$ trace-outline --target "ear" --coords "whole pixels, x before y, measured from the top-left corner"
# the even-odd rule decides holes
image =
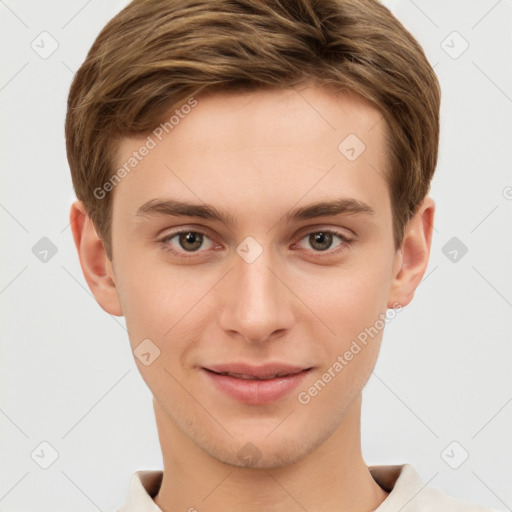
[[[112,265],[106,254],[102,241],[98,236],[96,230],[81,201],[76,201],[71,205],[70,216],[70,223],[81,266],[86,282],[100,306],[110,314],[122,317],[123,313],[115,284],[115,278]]]
[[[388,308],[392,308],[394,304],[398,303],[403,307],[412,301],[416,290],[422,279],[428,265],[431,246],[435,208],[435,201],[430,197],[426,195],[415,216],[411,218],[406,227],[401,247],[397,252],[394,268],[393,279],[388,300]]]

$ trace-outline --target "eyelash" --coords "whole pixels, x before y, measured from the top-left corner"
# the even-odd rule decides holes
[[[334,250],[328,249],[324,251],[312,251],[314,257],[321,257],[325,255],[331,256],[339,254],[346,251],[354,243],[354,239],[348,237],[343,233],[336,230],[328,229],[317,229],[306,233],[306,234],[300,238],[299,242],[306,238],[312,234],[321,233],[330,234],[339,237],[343,242]],[[169,241],[179,235],[188,233],[201,234],[210,239],[207,233],[199,229],[182,230],[167,235],[159,241],[161,246],[164,251],[172,254],[172,255],[187,259],[192,258],[196,258],[201,251],[197,251],[190,253],[178,251],[169,245]]]

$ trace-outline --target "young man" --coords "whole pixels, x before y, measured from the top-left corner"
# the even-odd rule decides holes
[[[125,316],[134,358],[154,398],[154,409],[164,461],[164,471],[138,471],[132,478],[129,497],[120,511],[338,511],[480,511],[485,510],[424,486],[412,465],[367,467],[362,457],[360,437],[361,393],[375,366],[386,322],[411,301],[428,265],[435,205],[428,193],[438,156],[440,91],[438,81],[420,46],[384,6],[372,0],[135,0],[109,22],[97,38],[70,89],[66,127],[68,157],[77,198],[69,214],[84,276],[101,307],[110,314]]]

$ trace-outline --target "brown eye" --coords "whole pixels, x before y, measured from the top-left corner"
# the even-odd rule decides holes
[[[344,233],[335,231],[335,230],[326,229],[324,230],[319,230],[311,232],[302,238],[298,245],[304,244],[308,247],[301,247],[314,253],[320,253],[325,252],[329,254],[337,253],[342,251],[352,243],[352,239],[344,235]],[[337,243],[336,240],[340,240]]]
[[[191,258],[194,253],[200,254],[207,252],[207,249],[214,248],[215,244],[208,235],[199,231],[187,230],[183,230],[167,235],[159,241],[159,243],[165,251],[177,256],[185,257],[189,254]]]
[[[308,240],[311,246],[317,250],[322,251],[328,250],[331,246],[333,241],[333,235],[331,232],[323,231],[310,234]]]
[[[188,250],[195,251],[200,248],[203,242],[203,233],[194,232],[190,231],[191,232],[184,232],[179,234],[179,241],[180,247],[184,249],[184,250]]]

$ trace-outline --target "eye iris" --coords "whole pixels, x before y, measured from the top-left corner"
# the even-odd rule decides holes
[[[332,242],[332,233],[324,232],[319,232],[313,234],[309,237],[311,245],[321,251],[327,250],[331,246]],[[320,247],[316,246],[317,243],[319,243]]]
[[[183,233],[179,235],[179,240],[180,246],[184,249],[188,249],[195,250],[201,247],[203,239],[203,235],[200,233],[190,232],[186,232],[188,233]],[[194,247],[188,247],[183,244],[192,244]]]

